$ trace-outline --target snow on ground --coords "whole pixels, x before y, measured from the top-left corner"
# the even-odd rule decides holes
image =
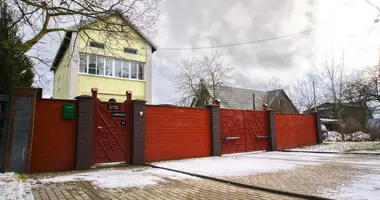
[[[376,171],[378,172],[377,174],[365,175],[362,176],[358,179],[341,187],[336,190],[332,191],[328,191],[326,195],[331,197],[335,199],[350,200],[360,200],[364,199],[369,200],[378,200],[380,195],[380,171]]]
[[[328,130],[325,125],[321,124],[321,129],[323,132],[327,132]]]
[[[267,153],[255,154],[251,153],[243,156],[250,157],[272,159],[276,159],[280,160],[285,159],[296,160],[299,162],[303,162],[308,161],[306,162],[320,161],[324,161],[328,159],[334,159],[340,155],[334,154],[323,154],[309,153],[289,152],[265,152]]]
[[[299,148],[288,149],[290,150],[301,151],[308,151],[329,152],[342,152],[349,151],[353,152],[370,153],[376,153],[380,151],[378,150],[362,150],[364,149],[379,148],[380,150],[380,142],[325,142],[325,143],[317,145]],[[359,151],[354,151],[355,149]]]
[[[33,200],[34,198],[32,194],[31,187],[29,183],[27,182],[21,182],[23,181],[17,179],[14,173],[0,173],[0,199],[3,200],[18,200],[16,199],[23,200]]]
[[[129,170],[131,169],[118,170],[110,169],[106,170],[102,170],[84,173],[74,174],[40,179],[41,183],[60,182],[78,181],[82,180],[91,181],[96,185],[102,188],[116,188],[137,187],[141,187],[158,184],[166,181],[165,179],[181,180],[184,179],[195,179],[195,177],[190,176],[165,170],[148,168],[138,168],[140,169]]]
[[[258,158],[241,155],[237,156],[211,157],[204,158],[188,159],[173,161],[159,162],[151,163],[154,165],[171,169],[179,170],[197,174],[205,175],[210,176],[246,176],[247,174],[260,173],[270,172],[284,170],[289,170],[298,167],[306,165],[310,165],[313,163],[303,162],[296,162],[262,158]]]
[[[356,132],[355,132],[351,134],[348,134],[346,139],[349,140],[357,141],[370,140],[370,134],[364,133],[360,131]]]
[[[328,131],[327,133],[323,133],[322,136],[323,136],[325,141],[340,141],[342,140],[342,136],[339,132],[333,131]]]

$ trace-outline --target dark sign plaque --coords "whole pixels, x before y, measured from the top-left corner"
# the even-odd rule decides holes
[[[126,122],[127,124],[126,120],[121,120],[120,123],[121,126],[126,126]]]
[[[108,105],[108,110],[120,110],[120,106],[118,105]]]
[[[126,117],[126,113],[124,112],[112,112],[112,117]]]

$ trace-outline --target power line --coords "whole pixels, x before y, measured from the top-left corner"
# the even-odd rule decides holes
[[[252,41],[239,43],[228,44],[224,45],[210,46],[198,47],[180,48],[159,48],[158,51],[166,51],[185,50],[190,50],[209,49],[220,48],[229,47],[243,45],[270,41],[272,40],[276,40],[289,37],[305,34],[315,31],[316,30],[305,30],[307,31],[303,31],[286,35],[270,38],[259,40]]]
[[[380,8],[368,0],[365,0],[366,2],[374,7],[379,11],[380,11]]]

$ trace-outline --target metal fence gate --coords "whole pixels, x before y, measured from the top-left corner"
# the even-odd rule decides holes
[[[267,112],[263,111],[241,110],[225,109],[221,109],[221,124],[222,154],[226,154],[246,152],[264,150],[269,150],[268,123],[268,117]]]

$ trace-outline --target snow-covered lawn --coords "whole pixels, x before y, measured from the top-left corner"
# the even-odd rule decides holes
[[[13,173],[0,173],[0,199],[3,200],[18,200],[16,199],[23,200],[33,200],[34,198],[32,194],[31,187],[29,183],[27,182],[23,182],[17,178],[15,174]]]
[[[190,176],[165,170],[144,167],[144,168],[116,170],[117,169],[107,169],[84,173],[72,174],[70,175],[58,176],[50,178],[40,178],[39,180],[43,183],[78,181],[85,180],[90,181],[94,184],[102,188],[118,188],[137,187],[141,187],[158,184],[166,181],[169,179],[175,180],[190,179],[197,179],[194,177]]]
[[[269,153],[264,153],[260,154],[251,154],[259,157],[250,157],[250,154],[244,155],[239,155],[219,157],[211,157],[192,159],[187,159],[175,161],[158,162],[152,163],[153,165],[166,168],[184,171],[192,173],[204,175],[209,176],[245,176],[249,174],[258,173],[273,172],[283,170],[288,170],[307,165],[311,165],[316,163],[306,162],[311,160],[304,160],[304,162],[296,162],[272,159],[261,158],[260,155],[267,157],[273,155]]]
[[[289,149],[289,150],[300,151],[307,151],[326,152],[339,152],[343,153],[343,152],[364,153],[380,153],[380,142],[325,142],[322,144],[311,146],[306,147]]]

